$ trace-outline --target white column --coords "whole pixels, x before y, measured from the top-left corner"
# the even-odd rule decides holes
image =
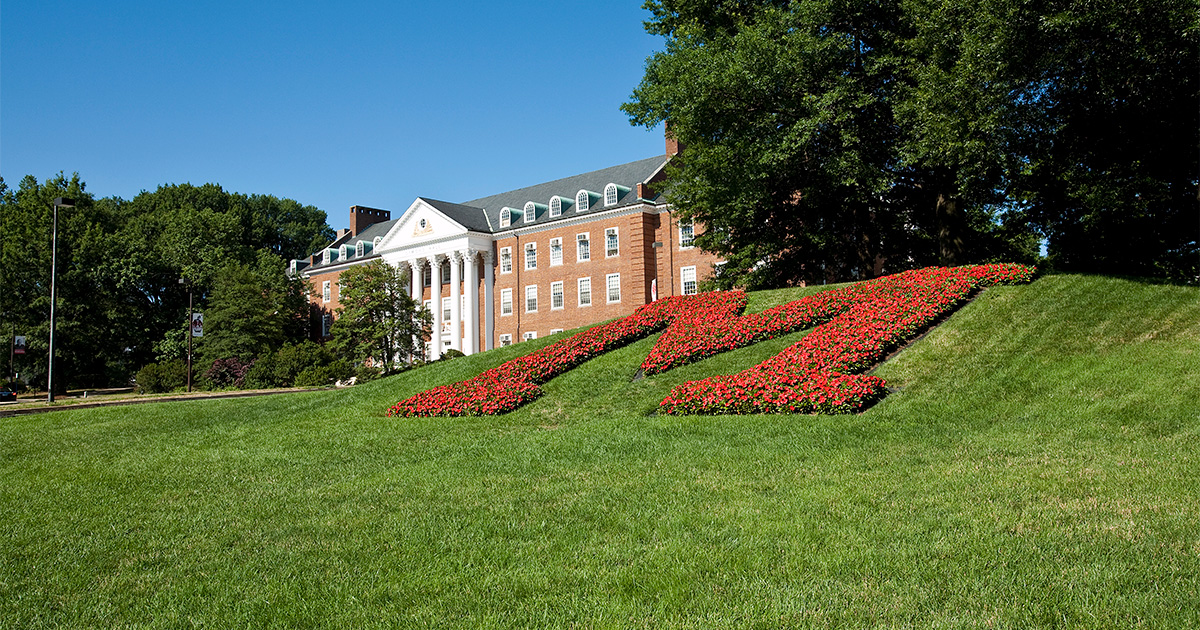
[[[431,308],[433,312],[433,328],[431,336],[431,349],[429,359],[433,361],[440,359],[442,348],[442,318],[443,310],[441,305],[442,273],[441,275],[442,256],[435,255],[428,257],[431,277]]]
[[[483,252],[484,277],[484,285],[485,297],[483,306],[485,319],[485,350],[491,350],[494,346],[494,297],[493,293],[494,277],[494,256],[492,250],[488,249]]]
[[[449,256],[449,261],[451,272],[450,289],[451,307],[450,311],[451,315],[450,337],[451,349],[462,351],[461,282],[461,267],[462,253],[453,251]]]
[[[465,275],[467,310],[466,330],[467,336],[467,343],[465,353],[470,354],[479,353],[479,325],[478,270],[477,261],[479,252],[475,250],[469,250],[465,252],[466,258],[466,271]]]
[[[418,309],[423,307],[423,283],[422,278],[423,266],[423,262],[417,259],[408,261],[410,269],[410,296],[416,303]],[[414,355],[418,356],[422,358],[426,358],[426,354],[423,350],[423,340],[418,336],[413,336],[413,343]]]

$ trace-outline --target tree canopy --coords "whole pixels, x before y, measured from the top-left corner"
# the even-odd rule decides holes
[[[1061,268],[1196,278],[1200,268],[1195,220],[1200,122],[1196,105],[1200,61],[1194,0],[1137,0],[1125,3],[1093,3],[1076,0],[908,0],[896,3],[872,0],[758,1],[648,0],[647,31],[664,36],[666,48],[648,59],[645,75],[623,108],[633,124],[651,126],[664,122],[686,149],[665,183],[669,201],[707,227],[696,243],[727,258],[717,283],[762,286],[863,277],[925,264],[1036,259],[1039,241],[1047,242],[1051,262]]]
[[[13,332],[28,338],[28,354],[18,360],[17,370],[36,383],[44,382],[48,336],[52,199],[59,196],[75,199],[75,208],[60,208],[56,366],[56,384],[92,387],[125,383],[131,374],[152,360],[178,358],[184,347],[188,293],[180,278],[191,281],[197,310],[205,310],[219,275],[233,265],[253,269],[266,291],[282,295],[283,259],[303,257],[334,238],[324,212],[289,199],[226,192],[218,185],[168,185],[127,200],[116,197],[95,199],[77,173],[69,178],[61,174],[42,182],[27,175],[13,191],[0,178],[0,268],[5,269],[5,290],[0,292],[0,338],[7,342]],[[285,335],[304,334],[291,323]],[[295,289],[290,296],[294,310]]]
[[[387,372],[393,371],[401,359],[413,353],[421,338],[428,335],[431,318],[429,312],[408,296],[400,270],[378,259],[369,263],[348,268],[340,276],[339,300],[341,305],[331,329],[332,345],[338,352],[352,361],[369,362]]]

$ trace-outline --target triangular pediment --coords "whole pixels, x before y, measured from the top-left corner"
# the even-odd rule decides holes
[[[417,198],[403,214],[383,239],[380,245],[381,250],[397,249],[466,234],[468,229],[421,198]]]

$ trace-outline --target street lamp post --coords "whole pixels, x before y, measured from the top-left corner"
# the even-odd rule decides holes
[[[58,220],[58,211],[59,207],[68,208],[75,208],[75,203],[73,199],[58,197],[53,200],[52,255],[51,291],[48,372],[47,376],[48,396],[48,403],[54,403],[53,373],[55,354],[56,302],[57,297],[56,291],[57,242]]]
[[[189,301],[188,314],[186,328],[186,335],[188,342],[187,367],[187,392],[192,392],[192,356],[193,350],[192,341],[193,333],[192,329],[193,325],[192,321],[193,317],[193,296],[192,285],[190,281],[184,278],[180,278],[178,283],[187,287],[189,296]]]

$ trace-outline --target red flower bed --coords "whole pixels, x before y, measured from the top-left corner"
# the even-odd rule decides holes
[[[1033,269],[1014,265],[985,265],[950,269],[930,268],[897,274],[810,297],[815,298],[835,294],[812,304],[804,305],[807,298],[785,305],[783,316],[767,318],[745,317],[747,328],[757,323],[771,335],[790,326],[802,329],[808,321],[842,311],[789,348],[757,366],[734,375],[714,377],[677,386],[660,404],[660,412],[674,414],[771,413],[844,413],[859,410],[881,398],[886,392],[882,378],[851,374],[876,364],[890,351],[921,332],[941,316],[952,311],[976,289],[994,284],[1030,281]],[[734,336],[729,343],[739,343],[742,338]]]
[[[587,330],[458,383],[433,388],[398,403],[388,410],[389,417],[488,415],[508,412],[542,395],[541,384],[587,360],[668,327],[641,367],[648,375],[738,347],[828,321],[803,340],[776,357],[740,374],[691,382],[677,387],[659,408],[666,413],[745,413],[762,411],[831,412],[860,408],[882,394],[881,379],[835,373],[865,368],[883,356],[880,352],[915,334],[977,287],[1007,281],[1027,281],[1033,270],[1012,264],[948,269],[933,268],[896,275],[810,296],[754,315],[739,317],[747,302],[742,291],[718,292],[667,298],[641,307],[629,317]]]

